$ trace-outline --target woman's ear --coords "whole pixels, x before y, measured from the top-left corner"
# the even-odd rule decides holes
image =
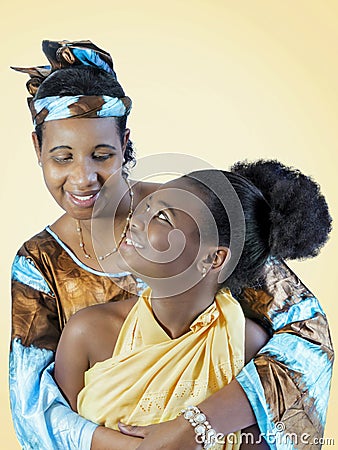
[[[32,132],[32,138],[33,144],[37,157],[39,165],[41,165],[41,149],[38,138],[36,132]]]
[[[126,128],[124,134],[122,149],[122,151],[123,155],[124,155],[127,145],[128,141],[130,137],[130,129]]]

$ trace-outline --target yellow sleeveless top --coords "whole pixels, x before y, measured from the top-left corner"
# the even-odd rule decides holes
[[[152,312],[150,299],[151,289],[147,288],[129,313],[120,331],[113,355],[110,359],[97,363],[85,373],[85,386],[78,395],[78,412],[84,417],[96,423],[115,429],[118,421],[134,425],[147,425],[170,420],[176,417],[182,408],[191,405],[196,405],[231,381],[244,365],[244,340],[245,320],[241,307],[226,288],[221,290],[215,295],[215,300],[191,325],[189,331],[179,338],[171,339],[157,322]],[[239,448],[239,444],[233,445],[227,444],[226,449]]]

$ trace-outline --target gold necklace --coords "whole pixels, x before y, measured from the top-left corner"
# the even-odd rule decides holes
[[[97,257],[98,260],[102,261],[118,251],[121,244],[126,235],[129,225],[130,220],[133,213],[133,205],[134,193],[128,179],[124,178],[127,184],[130,198],[130,202],[129,209],[124,228],[120,236],[120,238],[116,246],[113,250],[104,255]],[[79,236],[79,245],[82,250],[86,259],[92,259],[92,256],[85,251],[85,245],[83,237],[82,229],[80,220],[76,219],[76,230]]]

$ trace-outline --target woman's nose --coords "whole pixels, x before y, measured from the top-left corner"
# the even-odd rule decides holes
[[[74,164],[72,164],[70,176],[71,182],[78,187],[82,188],[90,186],[97,182],[98,176],[96,169],[92,163],[87,161],[79,161]]]

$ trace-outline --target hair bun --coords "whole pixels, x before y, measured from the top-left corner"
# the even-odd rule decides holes
[[[286,166],[275,160],[259,160],[252,163],[246,161],[237,163],[231,168],[232,172],[242,175],[253,183],[262,193],[271,207],[270,219],[271,225],[269,240],[270,254],[278,258],[287,259],[299,259],[316,256],[321,248],[325,243],[331,230],[331,219],[326,201],[317,183],[294,168]]]

